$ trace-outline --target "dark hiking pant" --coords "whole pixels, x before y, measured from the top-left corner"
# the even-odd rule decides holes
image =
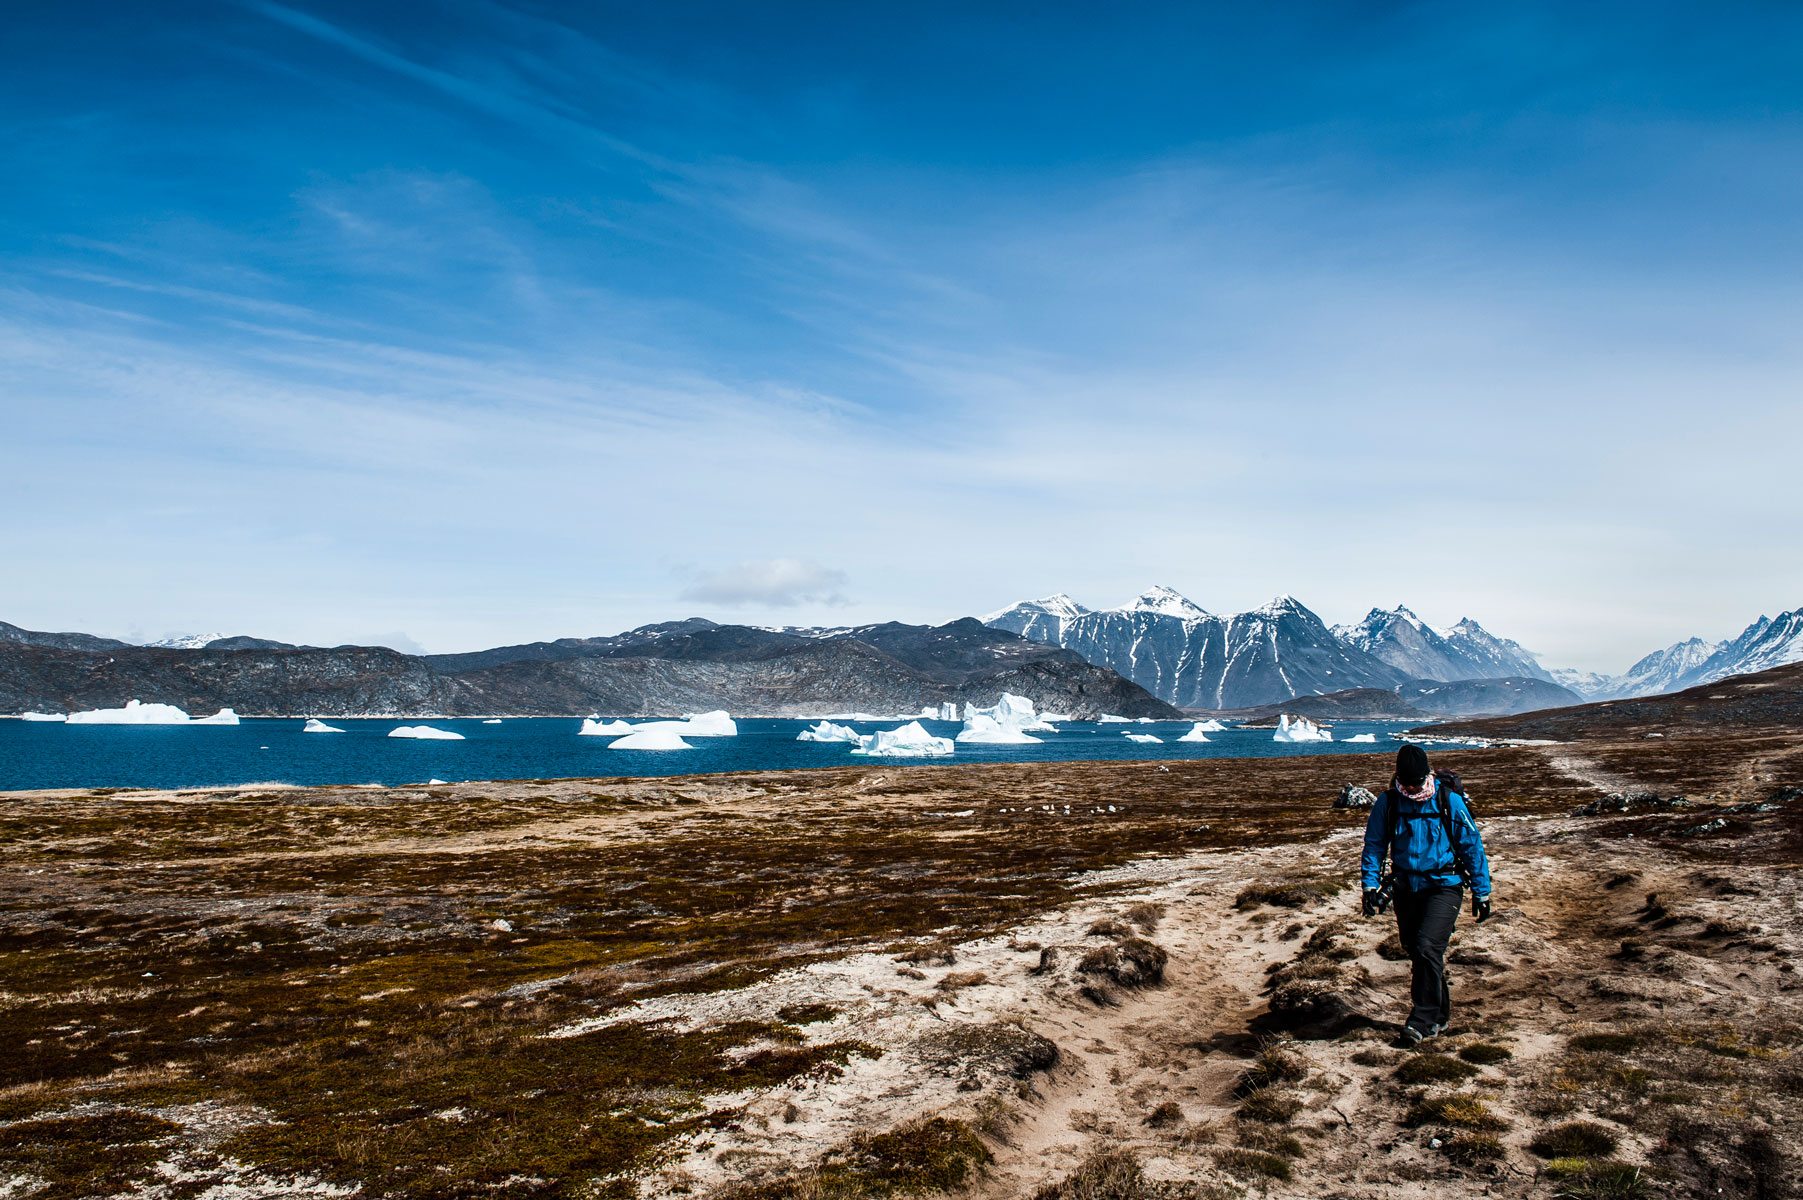
[[[1397,891],[1394,901],[1400,941],[1413,966],[1411,993],[1412,1009],[1406,1024],[1425,1032],[1450,1021],[1450,994],[1446,978],[1444,955],[1462,905],[1464,891],[1462,887],[1431,886],[1419,891]]]

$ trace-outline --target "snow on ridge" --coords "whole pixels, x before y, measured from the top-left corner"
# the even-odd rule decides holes
[[[1164,585],[1155,585],[1140,594],[1131,601],[1111,611],[1123,613],[1143,613],[1189,620],[1202,620],[1211,618],[1212,614],[1174,589]]]

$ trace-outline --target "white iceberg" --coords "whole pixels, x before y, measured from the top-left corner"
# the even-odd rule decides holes
[[[805,742],[858,744],[862,737],[851,727],[823,720],[797,734],[796,740]]]
[[[57,714],[28,711],[22,714],[20,719],[27,722],[52,722],[61,723],[66,721],[67,717],[63,714]]]
[[[1300,716],[1292,718],[1287,714],[1280,714],[1280,722],[1273,736],[1273,741],[1291,743],[1318,742],[1329,742],[1333,741],[1331,733],[1321,728],[1305,717]]]
[[[923,757],[952,755],[955,749],[951,739],[934,736],[915,720],[892,730],[881,731],[861,737],[858,747],[850,752],[856,755],[892,757]]]
[[[428,740],[464,740],[464,735],[455,732],[424,725],[417,726],[401,726],[390,731],[387,736],[391,738],[404,738]]]
[[[619,738],[609,745],[609,750],[675,751],[692,749],[691,745],[672,728],[644,728]],[[668,722],[660,725],[674,725],[680,723]]]
[[[726,711],[717,711],[700,714],[686,714],[681,719],[652,721],[634,724],[621,720],[602,722],[594,718],[585,719],[579,730],[579,735],[598,736],[628,736],[641,733],[660,732],[672,733],[678,737],[737,737],[736,723]]]
[[[1189,730],[1174,740],[1181,742],[1200,743],[1206,743],[1211,740],[1206,736],[1208,731],[1204,723],[1197,722]]]
[[[430,778],[427,782],[427,786],[438,785],[447,785],[448,781],[436,778]]]
[[[967,725],[975,718],[988,718],[1001,728],[1021,732],[1055,732],[1055,728],[1038,714],[1032,701],[1024,697],[1004,692],[994,706],[983,708],[968,703],[964,706],[963,717]]]
[[[1140,743],[1162,744],[1162,739],[1154,735],[1131,732],[1127,732],[1122,735],[1129,740]]]
[[[499,718],[489,718],[491,719],[486,719],[481,723],[486,724],[500,724],[504,722]]]
[[[1229,727],[1218,720],[1210,718],[1194,725],[1193,730],[1204,732],[1219,732],[1224,731]]]
[[[1122,716],[1111,714],[1105,714],[1100,716],[1096,719],[1097,723],[1103,724],[1122,723],[1132,723],[1132,719]]]
[[[1374,733],[1364,733],[1348,737],[1342,740],[1347,743],[1361,743],[1370,744],[1378,741]]]
[[[213,715],[205,718],[195,718],[190,723],[197,725],[207,725],[236,726],[240,724],[240,719],[233,709],[229,707],[223,707]]]
[[[68,714],[68,724],[139,725],[189,724],[190,720],[188,714],[176,706],[156,703],[145,704],[133,698],[123,708],[87,710]]]
[[[636,728],[623,720],[602,722],[594,718],[587,718],[582,721],[578,734],[584,736],[620,736],[630,734]]]
[[[976,712],[966,719],[960,732],[955,735],[955,741],[962,743],[991,744],[1040,744],[1044,740],[1011,726],[1005,725],[983,712]]]
[[[341,728],[330,725],[317,719],[309,718],[305,723],[301,732],[305,733],[341,733],[346,732]]]

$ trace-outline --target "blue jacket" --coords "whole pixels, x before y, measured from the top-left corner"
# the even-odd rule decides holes
[[[1378,797],[1368,814],[1361,862],[1362,884],[1366,890],[1378,888],[1386,853],[1390,850],[1400,890],[1417,890],[1430,886],[1456,886],[1468,881],[1476,897],[1489,896],[1492,886],[1484,844],[1464,796],[1441,787],[1434,797],[1420,804],[1404,799],[1390,789]],[[1458,858],[1449,844],[1437,800],[1443,796],[1450,805],[1454,838],[1457,842]],[[1390,805],[1400,804],[1395,847],[1390,847]],[[1462,862],[1469,873],[1469,880],[1462,877],[1457,865]]]

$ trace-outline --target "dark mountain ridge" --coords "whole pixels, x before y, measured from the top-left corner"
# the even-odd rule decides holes
[[[65,711],[122,705],[127,699],[171,703],[197,714],[228,706],[246,714],[338,716],[423,714],[658,715],[723,708],[742,715],[800,716],[839,711],[906,713],[947,702],[992,704],[1004,690],[1030,698],[1039,708],[1080,717],[1108,714],[1170,718],[1178,713],[1136,685],[1063,649],[1027,641],[968,619],[937,627],[882,625],[812,637],[694,619],[645,627],[607,638],[565,639],[458,655],[416,656],[381,647],[172,649],[113,644],[94,650],[0,640],[0,711]]]

